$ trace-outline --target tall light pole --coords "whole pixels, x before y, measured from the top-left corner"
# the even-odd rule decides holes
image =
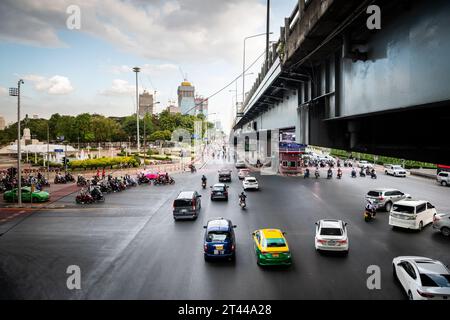
[[[17,164],[18,184],[18,206],[20,207],[22,206],[21,189],[21,151],[20,134],[21,130],[20,121],[20,90],[21,84],[24,84],[24,82],[21,78],[18,82],[18,84],[17,88],[10,88],[9,91],[9,95],[12,96],[17,96],[18,98],[18,109],[17,116],[18,114],[17,131]]]
[[[49,182],[49,165],[50,161],[49,146],[49,121],[47,121],[47,179]]]
[[[140,68],[138,67],[134,67],[132,71],[136,73],[136,112],[137,130],[137,151],[139,155],[140,149],[140,143],[139,124],[139,101],[138,82],[138,73],[140,72]]]
[[[244,38],[243,59],[243,63],[242,80],[242,101],[244,104],[245,98],[245,76],[246,52],[246,41],[249,39],[261,36],[267,35],[268,38],[270,33],[271,35],[273,32],[268,33],[266,32],[267,33],[262,33],[250,36]]]

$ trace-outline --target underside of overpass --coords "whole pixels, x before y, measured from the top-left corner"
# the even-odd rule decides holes
[[[258,79],[245,101],[241,117],[236,119],[235,134],[242,134],[263,130],[277,130],[289,127],[295,127],[297,142],[313,145],[435,163],[450,164],[450,64],[448,60],[450,53],[450,2],[442,0],[432,1],[397,1],[310,0],[305,3],[301,0],[286,22],[276,52],[274,48],[271,54],[272,64],[264,66]],[[374,3],[381,8],[381,30],[369,30],[366,25],[368,15],[365,9]]]

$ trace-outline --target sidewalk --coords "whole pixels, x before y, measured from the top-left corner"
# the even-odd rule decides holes
[[[436,174],[437,170],[435,169],[410,169],[410,174],[413,175],[423,177],[429,179],[437,180],[436,179]]]

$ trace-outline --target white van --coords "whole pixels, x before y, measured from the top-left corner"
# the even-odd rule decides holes
[[[419,200],[402,200],[393,204],[390,214],[389,221],[389,225],[396,227],[411,229],[422,230],[424,226],[433,222],[433,216],[437,213],[435,207],[427,201]]]

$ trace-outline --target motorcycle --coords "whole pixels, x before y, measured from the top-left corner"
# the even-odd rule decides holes
[[[320,175],[319,171],[315,171],[315,177],[317,180],[320,176]]]
[[[83,190],[76,196],[76,200],[75,198],[77,204],[89,204],[94,203],[94,199],[90,193],[85,190]]]
[[[87,185],[87,183],[86,179],[82,176],[78,176],[77,181],[77,186],[81,186],[82,187]]]
[[[328,171],[327,174],[327,179],[332,179],[333,174],[332,171]]]
[[[351,173],[351,177],[354,178],[358,177],[357,176],[357,174],[355,170],[354,169]]]
[[[245,209],[246,207],[246,203],[245,199],[241,198],[240,197],[240,201],[239,204],[242,209]]]
[[[366,173],[365,175],[364,171],[360,171],[360,177],[366,177]]]
[[[377,179],[377,176],[375,172],[373,172],[370,174],[372,179]]]
[[[364,214],[364,218],[365,222],[368,222],[375,218],[376,213],[375,209],[372,211],[368,211],[370,210],[365,209]]]
[[[65,178],[66,182],[75,182],[75,179],[72,174],[68,172],[68,173],[65,174]]]
[[[207,183],[205,179],[203,182],[202,180],[202,188],[205,189],[206,189],[206,188]]]
[[[95,188],[94,186],[90,192],[90,194],[94,200],[94,201],[103,202],[104,202],[105,199],[102,192],[101,193],[100,187],[96,186]]]
[[[56,177],[55,175],[54,183],[57,184],[66,184],[67,182],[65,178],[66,177],[60,176],[62,175],[57,175]]]
[[[337,178],[340,179],[342,178],[342,172],[338,172],[337,174]]]

